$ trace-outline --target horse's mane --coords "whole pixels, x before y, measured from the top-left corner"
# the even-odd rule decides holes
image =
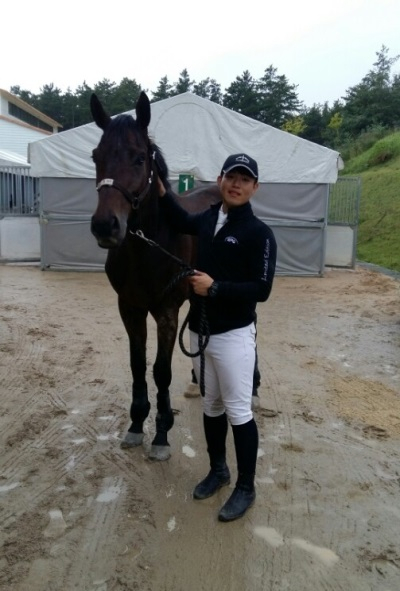
[[[112,119],[106,130],[107,134],[115,134],[123,140],[126,138],[129,131],[137,131],[138,128],[135,120],[131,115],[125,114],[120,114]],[[155,153],[155,161],[157,168],[158,174],[166,189],[170,191],[171,187],[168,177],[169,173],[167,164],[161,150],[154,141],[148,138],[149,144]]]
[[[172,189],[168,178],[169,174],[168,167],[166,163],[165,159],[160,148],[153,142],[151,142],[152,147],[155,153],[155,160],[157,168],[158,174],[164,186],[168,190]]]

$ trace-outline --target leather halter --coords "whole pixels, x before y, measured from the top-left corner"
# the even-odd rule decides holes
[[[147,184],[143,190],[137,195],[129,191],[115,180],[110,178],[106,178],[102,180],[97,184],[96,189],[98,192],[104,187],[113,187],[122,193],[122,194],[132,207],[135,210],[139,208],[140,204],[143,199],[147,194],[150,189],[153,179],[154,172],[154,168],[153,164],[155,161],[156,154],[154,149],[150,155],[151,165],[151,169],[150,176],[148,180]]]

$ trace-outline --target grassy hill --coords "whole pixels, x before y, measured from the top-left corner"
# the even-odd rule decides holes
[[[346,161],[342,176],[361,176],[361,195],[357,250],[357,259],[400,272],[400,131],[387,136],[377,141],[367,150],[355,157]]]

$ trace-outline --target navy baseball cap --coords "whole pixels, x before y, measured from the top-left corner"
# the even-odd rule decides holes
[[[221,172],[221,176],[237,168],[243,168],[247,170],[253,178],[258,179],[258,166],[256,161],[248,155],[242,153],[240,154],[235,154],[228,157],[223,165]]]

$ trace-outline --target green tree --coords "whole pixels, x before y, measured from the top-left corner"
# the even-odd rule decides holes
[[[152,102],[156,102],[160,100],[164,100],[173,96],[173,85],[169,83],[168,77],[164,75],[164,77],[160,79],[156,92],[152,91]]]
[[[306,125],[303,116],[298,116],[293,118],[286,120],[282,126],[282,130],[290,133],[297,136],[304,132]]]
[[[276,127],[281,128],[285,121],[293,117],[300,112],[302,105],[298,98],[296,90],[297,86],[289,83],[285,75],[278,75],[277,69],[271,65],[265,69],[263,77],[259,79],[257,83],[258,99],[258,114],[257,119],[263,122]]]
[[[392,125],[395,129],[400,127],[400,74],[396,74],[393,76],[392,87],[392,114],[393,118],[392,121]]]
[[[327,131],[331,131],[333,140],[332,143],[333,147],[338,147],[340,143],[340,134],[341,128],[343,124],[343,115],[337,111],[332,116],[327,126]]]
[[[234,82],[227,88],[224,96],[223,97],[223,104],[224,106],[249,117],[257,119],[259,111],[257,86],[256,82],[247,69],[241,76],[237,76]]]
[[[322,111],[322,105],[314,103],[312,107],[304,109],[302,113],[303,120],[305,125],[304,129],[299,133],[300,137],[321,145],[323,144],[323,132],[325,123]]]
[[[104,78],[104,79],[96,83],[93,90],[94,92],[102,103],[106,111],[111,115],[117,114],[114,112],[112,112],[112,106],[114,91],[115,93],[116,83]]]
[[[372,68],[364,77],[359,84],[349,88],[343,98],[345,103],[344,108],[343,130],[354,137],[374,126],[382,126],[389,127],[393,126],[395,108],[398,104],[397,87],[391,77],[392,66],[396,63],[400,56],[398,55],[392,58],[388,56],[389,49],[383,45],[380,51],[376,53],[377,59]],[[395,117],[399,118],[398,112]]]
[[[137,83],[135,79],[129,79],[124,77],[118,86],[113,91],[111,99],[111,114],[117,114],[134,109],[137,101],[142,90],[141,86]]]
[[[212,103],[213,102],[220,104],[222,103],[223,95],[222,97],[221,84],[217,83],[215,79],[211,79],[208,77],[198,83],[193,83],[193,93],[203,98],[209,99]]]
[[[78,86],[75,92],[76,102],[76,108],[74,120],[74,125],[75,127],[86,124],[92,121],[92,117],[90,109],[90,99],[94,89],[91,87],[84,81],[82,85]]]
[[[63,116],[61,122],[63,126],[63,131],[76,127],[80,123],[77,123],[76,118],[78,100],[76,96],[69,87],[66,92],[62,98],[62,108]]]
[[[12,86],[10,89],[10,93],[20,98],[27,103],[36,108],[37,100],[37,95],[32,94],[30,91],[26,90],[22,90],[20,86],[16,85],[17,86]]]
[[[174,90],[172,94],[177,95],[192,91],[194,81],[190,80],[190,77],[187,69],[186,68],[180,73],[178,81],[174,85]]]
[[[56,121],[62,123],[63,118],[62,99],[62,91],[52,83],[43,86],[40,90],[35,106],[39,110]]]

